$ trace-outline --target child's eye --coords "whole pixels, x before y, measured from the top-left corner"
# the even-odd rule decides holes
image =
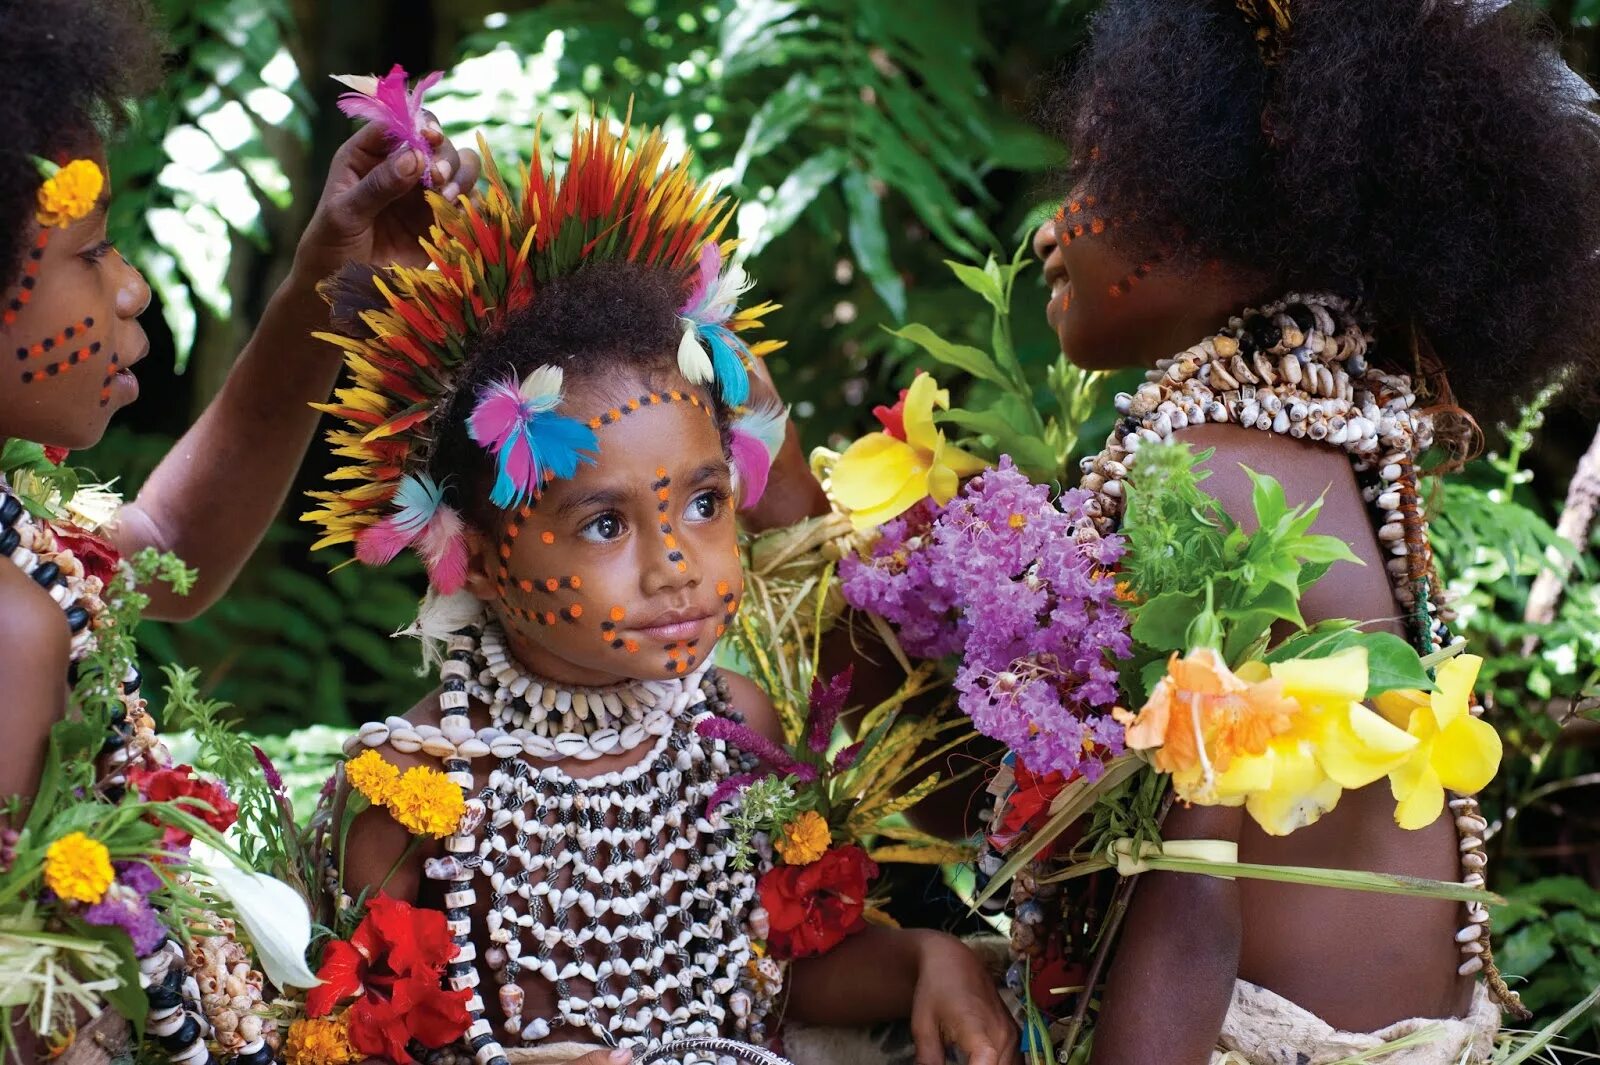
[[[697,494],[690,501],[685,515],[688,520],[707,521],[717,518],[727,498],[727,493],[719,489],[707,489]]]
[[[109,240],[104,240],[80,253],[80,257],[91,264],[97,264],[107,256],[114,248],[114,244]]]
[[[580,537],[590,542],[603,543],[618,539],[626,529],[620,516],[612,512],[607,512],[596,517],[579,530]]]

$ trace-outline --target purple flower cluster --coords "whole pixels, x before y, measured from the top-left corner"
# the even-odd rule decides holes
[[[907,652],[927,658],[959,652],[962,660],[955,679],[961,707],[983,733],[1009,745],[1032,771],[1097,776],[1105,759],[1122,751],[1122,728],[1109,715],[1118,693],[1115,660],[1131,652],[1127,617],[1116,601],[1114,567],[1124,548],[1119,538],[1095,536],[1085,511],[1089,493],[1073,490],[1052,501],[1049,488],[1032,483],[1004,457],[999,466],[968,482],[942,512],[926,505],[887,525],[868,559],[846,559],[839,569],[846,601],[895,623]]]
[[[116,878],[102,900],[84,910],[81,916],[87,924],[120,928],[130,937],[136,957],[144,957],[155,951],[167,938],[167,931],[147,897],[162,886],[161,878],[147,865],[137,862],[117,862],[114,867]]]

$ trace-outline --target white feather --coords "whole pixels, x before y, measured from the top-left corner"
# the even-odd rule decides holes
[[[734,428],[753,436],[761,441],[771,459],[775,459],[786,436],[790,408],[774,403],[766,403],[746,410],[734,423]]]
[[[484,602],[466,587],[448,595],[441,595],[430,587],[420,605],[418,615],[412,624],[394,635],[417,637],[422,645],[423,667],[421,672],[425,673],[442,663],[447,639],[460,629],[482,625],[485,614]]]
[[[379,78],[374,75],[333,74],[329,76],[334,80],[363,95],[374,97],[376,94]]]
[[[707,302],[705,319],[708,324],[723,324],[732,316],[740,298],[754,283],[739,264],[730,264],[719,277]]]
[[[710,355],[698,338],[694,322],[688,319],[683,319],[684,331],[678,350],[678,367],[684,378],[692,384],[706,384],[712,382],[715,378],[714,366]]]
[[[530,402],[535,412],[544,412],[552,410],[560,403],[564,378],[564,373],[560,366],[552,365],[543,365],[532,370],[521,382],[520,391],[523,398]]]

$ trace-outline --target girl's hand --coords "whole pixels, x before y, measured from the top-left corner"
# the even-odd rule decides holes
[[[351,261],[381,266],[396,265],[421,266],[428,261],[418,243],[433,219],[422,186],[423,160],[418,152],[407,148],[390,154],[381,125],[367,124],[351,136],[335,153],[320,201],[302,237],[296,255],[296,269],[309,280],[318,282]],[[449,200],[473,190],[480,172],[480,158],[472,149],[458,150],[444,135],[432,113],[425,112],[425,136],[434,147],[432,170],[433,189]]]
[[[913,1000],[912,1027],[917,1065],[943,1065],[946,1045],[953,1045],[964,1054],[968,1065],[1019,1065],[1019,1033],[1009,1013],[999,997],[993,979],[978,957],[959,940],[943,933],[922,933],[918,956],[918,976]]]

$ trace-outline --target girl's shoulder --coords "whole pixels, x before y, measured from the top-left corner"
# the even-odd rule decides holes
[[[6,560],[0,558],[0,662],[10,667],[0,672],[10,677],[12,668],[51,670],[57,675],[65,677],[70,651],[70,632],[63,610],[39,585]]]
[[[784,739],[782,727],[774,704],[761,687],[744,675],[723,668],[720,672],[728,687],[729,701],[733,709],[743,715],[746,725],[764,737],[781,743]]]

